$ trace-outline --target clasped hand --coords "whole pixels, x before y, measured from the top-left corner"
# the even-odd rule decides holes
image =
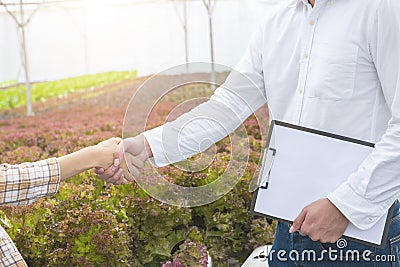
[[[115,185],[124,184],[131,182],[139,175],[139,169],[143,168],[145,162],[151,155],[151,151],[149,146],[144,136],[142,135],[137,135],[137,136],[130,138],[125,139],[120,142],[116,148],[113,155],[114,159],[113,165],[112,165],[106,169],[102,168],[95,168],[94,170],[98,177],[107,182]]]

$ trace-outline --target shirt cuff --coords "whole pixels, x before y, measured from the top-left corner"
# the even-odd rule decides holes
[[[47,196],[51,196],[57,193],[59,188],[59,185],[61,181],[61,175],[60,166],[57,158],[49,158],[51,159],[44,160],[45,164],[48,167],[50,175],[49,174],[48,189]]]
[[[385,213],[392,203],[390,200],[380,205],[369,200],[361,196],[354,191],[347,181],[341,185],[333,192],[329,193],[327,197],[342,213],[353,225],[361,230],[365,230],[369,229],[374,226],[377,222]]]
[[[165,152],[163,148],[162,135],[164,127],[165,126],[160,126],[153,129],[146,131],[142,133],[146,139],[149,145],[152,152],[153,156],[152,158],[149,158],[149,160],[153,166],[158,167],[163,167],[168,165],[171,164],[171,163],[166,156]]]

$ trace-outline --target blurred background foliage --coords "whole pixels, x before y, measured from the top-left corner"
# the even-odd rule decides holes
[[[115,82],[136,77],[136,71],[128,71],[124,72],[109,72],[78,76],[79,77],[68,78],[60,80],[44,82],[38,82],[31,85],[31,99],[32,103],[40,101],[45,101],[48,99],[56,97],[59,98],[64,98],[69,94],[77,92],[93,90],[94,88],[106,85]],[[5,90],[0,90],[0,110],[10,109],[26,105],[25,87],[23,84],[8,88]],[[6,87],[17,83],[14,81],[6,81],[0,83],[0,87]]]

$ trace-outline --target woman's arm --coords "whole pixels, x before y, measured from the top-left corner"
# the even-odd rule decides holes
[[[96,145],[84,148],[76,152],[58,158],[59,165],[60,167],[61,181],[69,178],[75,175],[95,167],[99,167],[106,168],[113,164],[113,154],[117,146],[121,140],[120,138],[111,138]]]
[[[96,145],[84,148],[78,151],[59,158],[52,158],[40,161],[29,163],[24,163],[17,165],[4,164],[0,165],[0,205],[28,205],[38,200],[43,197],[50,196],[57,192],[60,181],[71,177],[79,173],[95,167],[101,167],[105,168],[113,164],[113,154],[116,147],[122,139],[118,138],[111,138]],[[122,179],[120,183],[126,183],[126,179]]]

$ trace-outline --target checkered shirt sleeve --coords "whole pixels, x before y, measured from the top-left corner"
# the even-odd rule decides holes
[[[32,163],[25,163],[17,165],[1,164],[0,167],[0,205],[28,205],[43,197],[52,195],[57,192],[60,181],[60,169],[59,164],[56,158],[49,159]],[[28,267],[22,256],[5,230],[0,225],[0,267]]]
[[[57,192],[60,181],[60,167],[56,158],[49,159],[31,163],[26,163],[15,165],[4,164],[0,165],[0,205],[28,205],[38,200],[43,197],[52,195]]]
[[[0,226],[0,266],[3,267],[27,267],[27,265],[22,256],[5,230]]]

